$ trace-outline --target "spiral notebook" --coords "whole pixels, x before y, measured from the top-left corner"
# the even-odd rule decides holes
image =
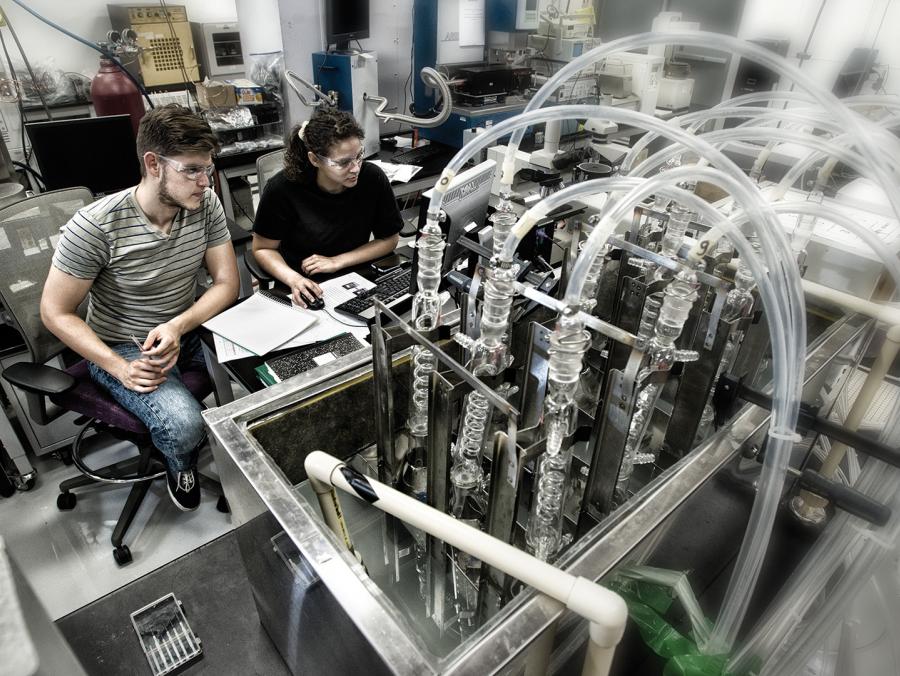
[[[313,325],[318,319],[312,311],[292,306],[289,299],[262,289],[240,303],[212,318],[202,325],[208,329],[258,356],[262,356],[295,337]]]

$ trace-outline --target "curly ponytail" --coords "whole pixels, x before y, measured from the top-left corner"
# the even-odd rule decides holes
[[[349,138],[357,138],[363,140],[364,134],[362,129],[350,113],[329,107],[320,107],[315,111],[310,119],[292,129],[284,155],[284,171],[287,178],[292,181],[311,180],[316,176],[317,168],[311,164],[308,158],[308,151],[325,158],[330,153],[331,147]]]

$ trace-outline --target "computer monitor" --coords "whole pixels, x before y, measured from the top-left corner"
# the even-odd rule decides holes
[[[87,187],[96,195],[112,193],[137,184],[141,179],[135,139],[130,116],[125,114],[90,118],[79,118],[30,123],[25,125],[46,189],[51,190],[81,186]]]
[[[441,224],[446,240],[447,245],[444,251],[443,272],[447,272],[450,268],[466,251],[458,241],[470,231],[480,229],[485,221],[496,164],[495,160],[487,160],[458,174],[453,178],[441,204],[445,217]],[[424,199],[420,215],[420,228],[424,223],[424,219],[427,208],[427,203]],[[432,191],[427,191],[424,196],[430,199]]]
[[[326,0],[325,4],[326,24],[326,38],[328,45],[335,44],[337,51],[349,51],[349,41],[369,38],[369,0]]]

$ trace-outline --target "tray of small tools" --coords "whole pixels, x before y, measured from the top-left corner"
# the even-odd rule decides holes
[[[192,631],[183,610],[181,602],[177,600],[172,592],[132,613],[131,620],[154,676],[170,674],[199,659],[202,655],[201,641]]]

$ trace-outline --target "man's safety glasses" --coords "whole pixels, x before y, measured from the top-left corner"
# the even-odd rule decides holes
[[[185,176],[188,180],[197,181],[204,175],[211,180],[215,171],[215,165],[206,166],[202,165],[185,165],[179,161],[157,153],[157,157],[169,164],[178,172]]]

